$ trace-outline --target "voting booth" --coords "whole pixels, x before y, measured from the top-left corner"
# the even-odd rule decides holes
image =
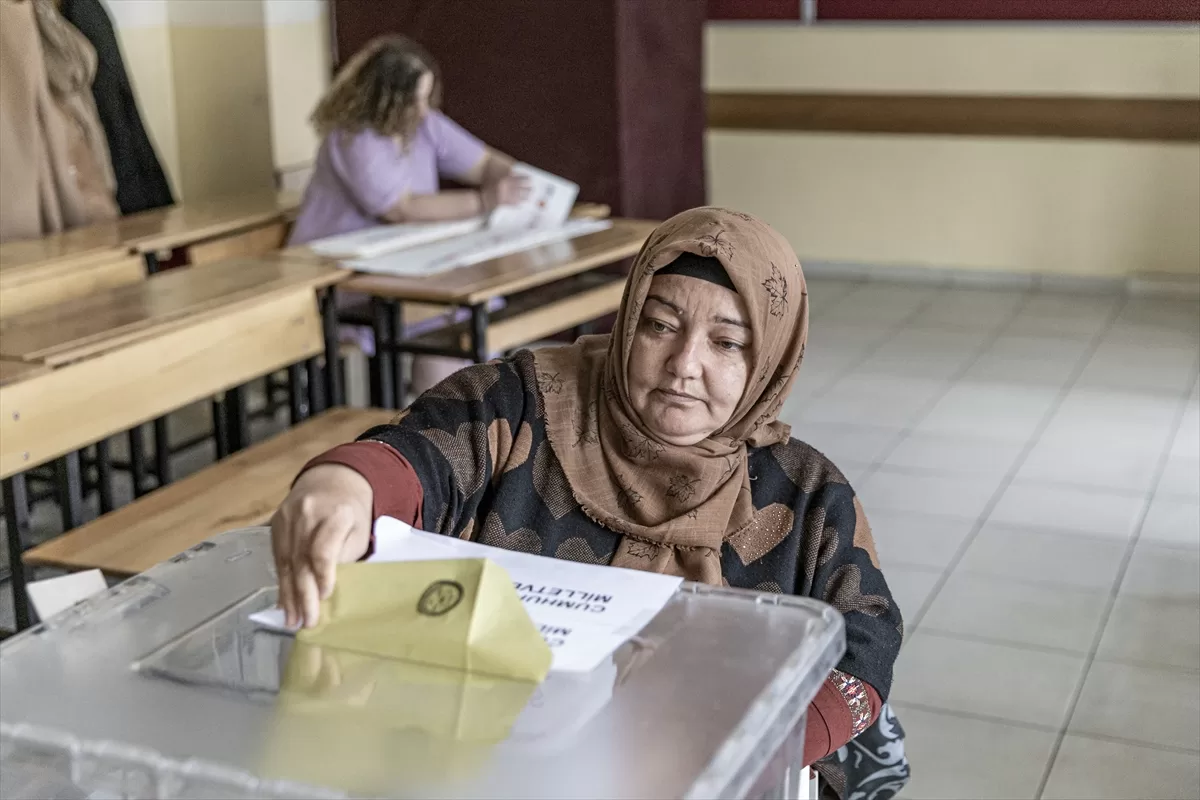
[[[0,798],[309,798],[370,796],[460,798],[703,798],[782,797],[799,764],[807,706],[844,651],[844,625],[837,611],[815,600],[683,583],[640,631],[588,672],[550,672],[541,683],[511,681],[408,664],[370,665],[356,654],[324,655],[305,640],[259,625],[251,617],[276,605],[269,529],[253,527],[221,535],[83,602],[0,645]],[[439,614],[447,598],[422,595],[420,603]]]

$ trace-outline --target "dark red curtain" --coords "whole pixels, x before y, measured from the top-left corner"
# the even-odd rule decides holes
[[[817,19],[866,20],[992,20],[1159,21],[1200,21],[1200,0],[817,0]]]
[[[1200,0],[816,0],[816,16],[817,20],[870,20],[951,21],[955,20],[1032,21],[1161,21],[1200,22]],[[801,16],[801,0],[707,0],[709,20],[799,20]]]
[[[333,0],[332,9],[336,60],[349,56],[371,38],[386,32],[400,32],[422,43],[440,63],[444,79],[444,109],[448,115],[492,145],[524,161],[580,183],[582,200],[607,203],[620,216],[660,219],[705,202],[704,151],[705,104],[702,83],[702,39],[706,8],[703,3],[657,0]]]

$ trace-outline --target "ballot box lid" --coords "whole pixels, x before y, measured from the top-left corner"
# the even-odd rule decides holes
[[[552,673],[499,728],[488,716],[501,693],[495,688],[399,687],[377,706],[380,686],[337,687],[338,675],[321,675],[360,709],[383,710],[383,735],[350,722],[347,739],[290,761],[278,759],[280,747],[295,755],[330,733],[323,717],[292,708],[281,718],[281,688],[293,638],[256,627],[246,616],[275,604],[275,581],[268,529],[251,527],[217,536],[0,644],[0,797],[100,798],[331,797],[559,798],[580,797],[745,798],[785,747],[795,748],[807,706],[845,649],[843,618],[832,608],[812,599],[685,583],[657,616],[607,663],[585,675]],[[387,782],[366,787],[357,781],[365,771]]]

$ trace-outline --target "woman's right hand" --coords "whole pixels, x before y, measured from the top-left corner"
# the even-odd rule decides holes
[[[372,529],[373,491],[367,480],[355,470],[336,464],[326,464],[311,468],[301,475],[271,520],[272,545],[279,586],[279,603],[291,628],[301,623],[307,628],[316,625],[319,618],[319,602],[331,594],[335,581],[337,564],[356,561],[367,553]]]
[[[525,175],[516,175],[511,173],[490,184],[483,186],[480,191],[485,210],[491,210],[502,205],[517,205],[524,201],[528,196],[532,188],[530,180]]]

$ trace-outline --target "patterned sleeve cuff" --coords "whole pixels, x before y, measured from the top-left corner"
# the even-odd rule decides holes
[[[837,691],[842,695],[850,712],[852,725],[851,738],[853,738],[869,727],[875,716],[872,706],[869,687],[864,682],[857,678],[835,669],[831,673],[829,680]]]

